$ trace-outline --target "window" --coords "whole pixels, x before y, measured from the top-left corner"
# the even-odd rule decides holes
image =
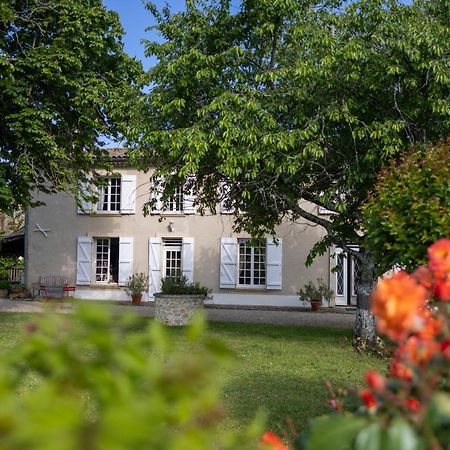
[[[252,246],[250,239],[239,239],[239,275],[238,284],[243,286],[258,287],[266,286],[266,249],[265,242],[260,242]]]
[[[95,269],[95,280],[99,283],[118,283],[119,257],[119,238],[96,238]]]
[[[97,211],[106,212],[120,212],[121,208],[121,178],[106,178],[104,186],[99,187],[99,200],[97,204]]]
[[[166,209],[167,211],[176,212],[182,212],[184,209],[184,196],[182,187],[177,187],[174,192],[174,195],[169,198],[166,204]]]
[[[163,277],[180,277],[182,272],[182,238],[163,238],[163,261],[164,265],[163,270]]]

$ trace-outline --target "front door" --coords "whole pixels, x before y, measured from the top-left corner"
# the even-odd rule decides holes
[[[356,306],[356,290],[357,286],[356,283],[359,276],[360,269],[358,260],[353,256],[349,255],[340,248],[336,248],[335,253],[335,268],[331,275],[331,279],[334,280],[335,304],[337,306]],[[357,246],[352,249],[358,250]]]

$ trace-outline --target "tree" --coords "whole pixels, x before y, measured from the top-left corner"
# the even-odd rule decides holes
[[[107,11],[100,0],[2,0],[0,7],[0,210],[9,212],[19,205],[28,206],[34,189],[46,192],[61,190],[76,192],[79,182],[92,167],[94,161],[100,166],[106,153],[98,148],[104,138],[118,137],[126,130],[125,121],[131,117],[139,92],[134,85],[140,73],[140,64],[125,54],[121,40],[123,32],[116,13]]]
[[[324,227],[327,236],[312,249],[310,260],[334,243],[352,253],[349,244],[359,244],[362,273],[358,286],[358,310],[354,334],[370,342],[375,339],[373,320],[369,312],[369,296],[374,280],[374,263],[365,248],[361,208],[374,184],[381,165],[402,149],[409,148],[419,142],[431,142],[448,133],[450,127],[448,29],[448,12],[443,1],[418,1],[411,5],[404,5],[394,0],[362,0],[340,9],[337,2],[244,0],[238,10],[228,0],[212,1],[189,0],[183,13],[171,14],[167,7],[160,13],[152,4],[148,6],[157,20],[156,28],[165,41],[147,43],[147,53],[158,57],[158,64],[148,73],[152,87],[148,97],[148,119],[141,132],[140,147],[134,151],[134,161],[141,167],[156,166],[163,180],[165,196],[186,179],[196,192],[199,207],[213,210],[222,196],[226,206],[235,208],[235,230],[245,229],[256,236],[271,232],[284,219],[296,221],[301,218]],[[328,219],[304,207],[304,200],[335,212]]]
[[[448,234],[450,219],[450,142],[446,141],[434,146],[422,148],[406,153],[399,162],[395,161],[382,169],[372,195],[363,209],[366,232],[365,244],[378,264],[380,270],[385,270],[398,263],[411,272],[417,265],[426,263],[427,248],[434,242]]]

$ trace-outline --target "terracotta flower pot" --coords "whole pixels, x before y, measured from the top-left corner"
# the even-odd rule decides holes
[[[132,300],[132,304],[137,305],[141,304],[142,296],[142,294],[134,294],[136,295],[131,295]]]
[[[311,300],[311,307],[312,311],[318,311],[320,308],[322,304],[322,301],[318,300]]]

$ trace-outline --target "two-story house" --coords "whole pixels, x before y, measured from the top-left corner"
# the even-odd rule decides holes
[[[108,177],[99,191],[99,201],[95,204],[86,203],[79,207],[71,196],[65,193],[51,195],[37,194],[46,205],[27,210],[26,219],[26,283],[28,288],[42,276],[60,275],[76,286],[75,297],[87,299],[123,300],[128,299],[122,287],[132,273],[143,272],[149,275],[149,300],[160,288],[161,278],[182,272],[190,281],[197,281],[211,289],[213,304],[300,306],[297,292],[308,280],[325,279],[336,292],[336,304],[345,305],[353,301],[352,263],[341,253],[327,254],[317,258],[311,267],[305,267],[306,258],[311,248],[323,235],[323,230],[306,222],[300,223],[284,222],[276,231],[276,242],[270,236],[252,245],[248,235],[234,233],[232,227],[232,214],[221,207],[216,214],[197,215],[193,197],[179,188],[164,206],[158,201],[155,209],[147,217],[142,214],[143,204],[149,200],[151,175],[128,167],[125,153],[121,148],[110,151],[118,176]],[[337,260],[340,269],[332,271]]]

